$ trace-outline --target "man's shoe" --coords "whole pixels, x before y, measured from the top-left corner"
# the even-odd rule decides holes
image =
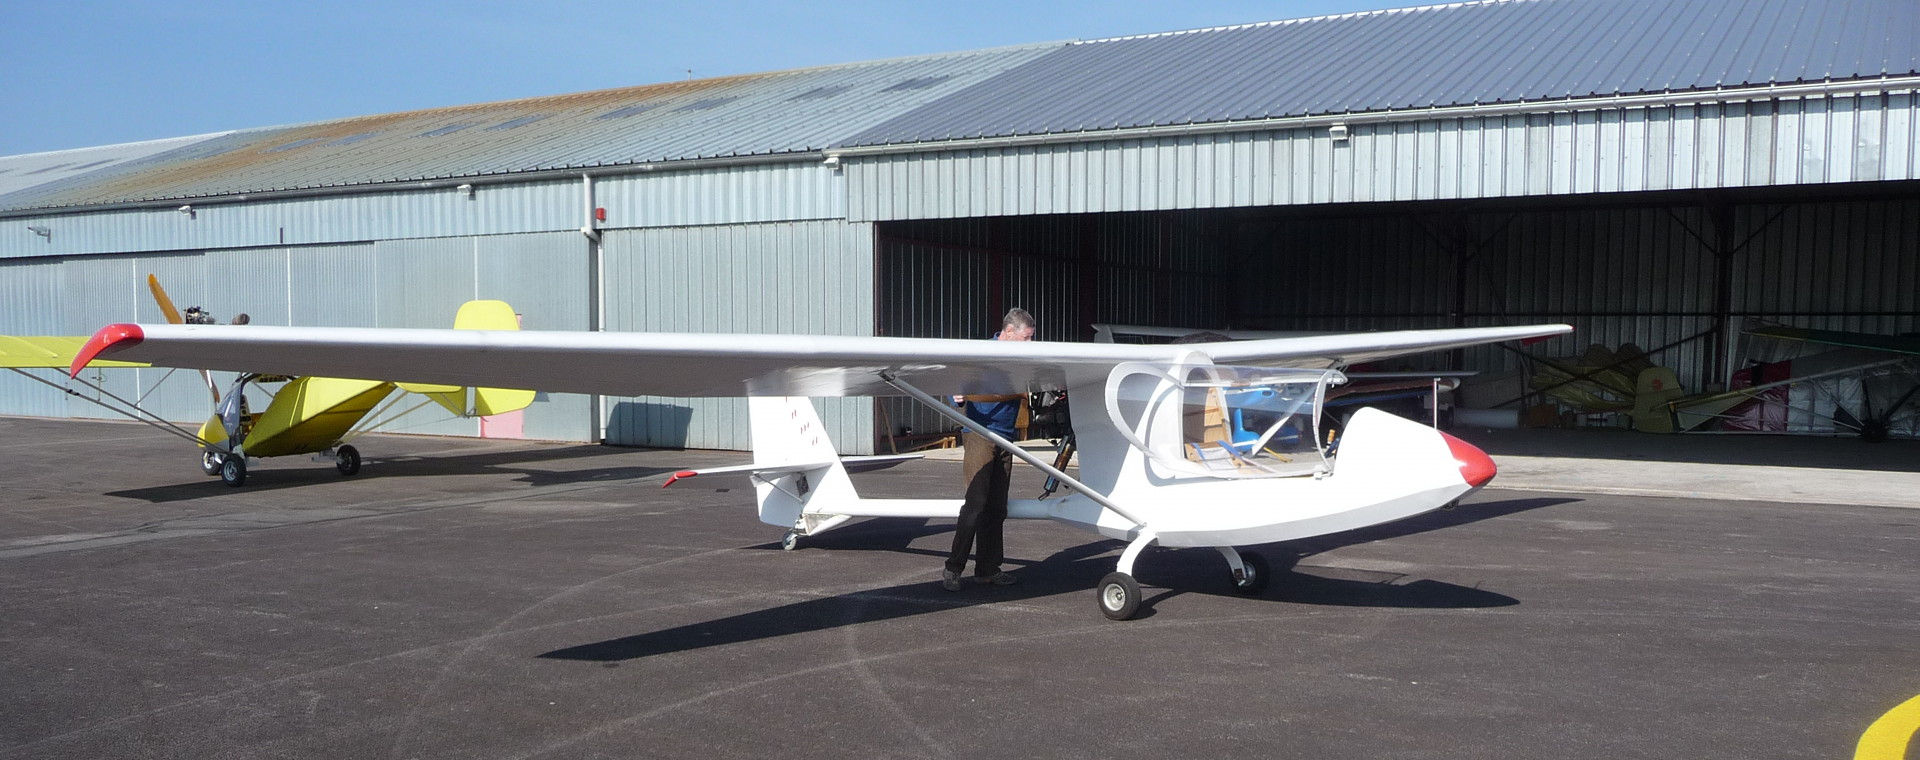
[[[998,586],[1006,586],[1013,585],[1019,582],[1018,577],[1003,571],[994,574],[990,576],[976,576],[976,581],[983,584]]]
[[[951,592],[956,592],[962,589],[961,575],[955,571],[943,569],[942,576],[942,585],[945,590]]]

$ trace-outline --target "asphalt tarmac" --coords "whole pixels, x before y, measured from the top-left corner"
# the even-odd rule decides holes
[[[1259,547],[1276,566],[1298,562],[1258,598],[1236,596],[1212,550],[1149,550],[1137,569],[1148,596],[1141,619],[1111,623],[1096,611],[1092,589],[1122,545],[1048,522],[1009,523],[1008,550],[1022,585],[944,592],[937,577],[951,529],[940,521],[866,520],[781,552],[778,529],[757,523],[744,477],[714,475],[659,488],[674,469],[746,462],[745,454],[376,436],[359,442],[366,468],[352,479],[304,458],[258,461],[239,490],[200,474],[194,454],[169,437],[132,424],[0,418],[0,758],[1033,758],[1848,758],[1867,725],[1920,690],[1920,510],[1484,489],[1456,509],[1304,544]],[[923,461],[854,477],[865,495],[928,496],[955,491],[958,463]],[[1015,495],[1038,491],[1038,474],[1016,474]]]

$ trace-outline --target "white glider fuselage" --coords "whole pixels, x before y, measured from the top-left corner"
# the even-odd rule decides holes
[[[1118,511],[1071,487],[1053,498],[1008,500],[1010,519],[1048,519],[1128,542],[1146,536],[1166,547],[1233,547],[1301,539],[1403,519],[1444,506],[1485,483],[1494,467],[1482,452],[1427,426],[1370,408],[1355,412],[1340,435],[1338,454],[1320,459],[1317,445],[1299,475],[1243,472],[1213,474],[1182,457],[1182,388],[1164,381],[1150,393],[1133,421],[1108,412],[1115,400],[1104,388],[1113,378],[1069,388],[1080,463],[1074,485],[1099,494]],[[852,517],[955,518],[961,499],[861,499],[843,477],[816,477],[806,493],[785,509],[767,509],[768,497],[783,501],[775,483],[761,477],[763,521],[809,534],[825,531]],[[791,436],[818,430],[810,402],[800,398],[754,400],[756,467],[778,467],[802,460],[825,461],[833,455],[831,445],[816,436],[797,442]]]

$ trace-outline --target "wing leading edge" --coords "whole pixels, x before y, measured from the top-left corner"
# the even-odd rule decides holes
[[[1363,333],[1192,345],[1132,345],[842,336],[465,330],[118,324],[102,328],[73,361],[73,373],[98,356],[170,367],[464,385],[612,395],[652,395],[686,397],[899,395],[878,376],[888,370],[931,393],[1002,393],[1065,387],[1103,380],[1116,363],[1206,358],[1221,364],[1324,367],[1499,341],[1552,336],[1572,331],[1566,324]]]

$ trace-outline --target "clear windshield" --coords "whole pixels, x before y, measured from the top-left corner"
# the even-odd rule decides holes
[[[1319,430],[1319,411],[1325,387],[1345,381],[1338,371],[1212,366],[1136,365],[1110,379],[1117,422],[1125,426],[1133,443],[1163,465],[1192,473],[1226,477],[1260,477],[1310,474],[1327,466]]]

